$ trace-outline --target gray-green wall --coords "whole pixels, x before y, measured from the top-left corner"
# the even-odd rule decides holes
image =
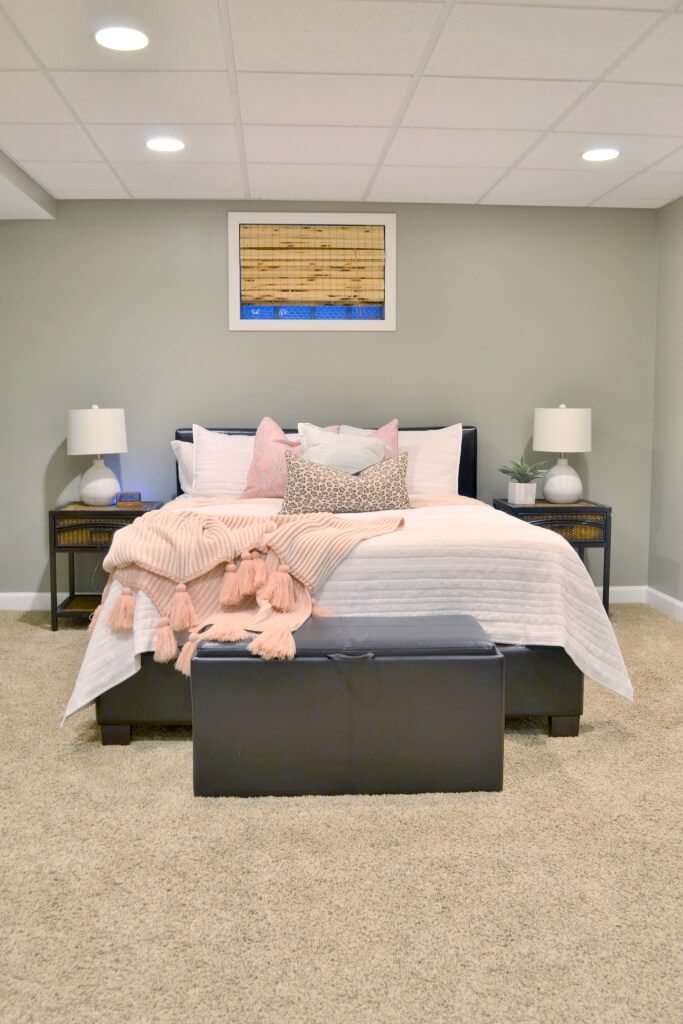
[[[655,371],[653,451],[649,585],[679,601],[683,600],[683,199],[659,211],[659,277]]]
[[[3,529],[0,534],[0,592],[47,590],[46,509],[64,496],[77,494],[77,478],[89,461],[65,455],[65,410],[94,403],[126,408],[130,452],[119,459],[122,484],[158,498],[171,495],[174,479],[169,440],[176,425],[198,421],[210,425],[253,425],[266,413],[289,425],[298,421],[380,423],[396,414],[404,425],[439,425],[462,419],[480,428],[480,497],[504,494],[505,484],[496,467],[528,446],[534,406],[564,403],[594,408],[594,452],[575,459],[591,497],[614,505],[613,583],[645,584],[648,568],[658,214],[650,211],[442,206],[398,206],[398,331],[394,333],[229,333],[227,329],[227,210],[240,204],[193,202],[60,202],[56,222],[0,224],[0,324],[3,430],[2,469]]]

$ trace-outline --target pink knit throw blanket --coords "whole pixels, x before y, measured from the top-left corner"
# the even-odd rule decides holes
[[[163,510],[149,512],[116,533],[103,567],[110,575],[105,595],[114,579],[122,583],[122,593],[106,619],[108,626],[118,632],[133,628],[135,592],[142,590],[151,598],[160,615],[153,658],[163,663],[176,659],[176,669],[189,676],[192,656],[200,639],[233,642],[254,636],[248,650],[266,659],[292,659],[297,651],[292,633],[311,616],[326,614],[311,597],[360,541],[399,529],[404,524],[401,516],[387,516],[371,519],[341,519],[327,513],[269,517],[206,515],[194,511],[170,512]],[[176,634],[190,632],[179,655]]]

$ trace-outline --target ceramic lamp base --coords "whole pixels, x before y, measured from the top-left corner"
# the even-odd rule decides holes
[[[120,486],[115,474],[105,465],[103,457],[96,457],[93,461],[93,465],[84,473],[81,479],[80,494],[81,502],[88,505],[97,506],[111,505],[120,492]]]
[[[553,467],[546,473],[543,485],[543,494],[546,501],[559,504],[568,504],[578,501],[582,494],[582,482],[580,476],[569,464],[567,458],[561,457]]]

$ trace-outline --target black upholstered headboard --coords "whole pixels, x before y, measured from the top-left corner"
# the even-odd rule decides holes
[[[477,498],[477,428],[473,426],[463,426],[463,432],[458,487],[459,494],[473,498]],[[255,435],[255,428],[226,428],[218,427],[209,429],[228,434],[243,435]],[[192,427],[182,427],[175,430],[175,439],[189,442],[193,441],[193,434]],[[177,464],[176,465],[176,478],[177,494],[181,493]],[[420,428],[400,428],[422,430],[440,428],[418,427]],[[293,428],[284,428],[286,433],[296,433]]]

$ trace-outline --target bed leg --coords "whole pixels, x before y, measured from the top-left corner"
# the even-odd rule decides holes
[[[561,716],[555,715],[548,718],[548,724],[549,736],[554,737],[574,737],[579,735],[580,715],[570,716]]]
[[[101,739],[102,745],[128,745],[131,740],[131,733],[132,729],[130,724],[100,724],[101,734]]]

